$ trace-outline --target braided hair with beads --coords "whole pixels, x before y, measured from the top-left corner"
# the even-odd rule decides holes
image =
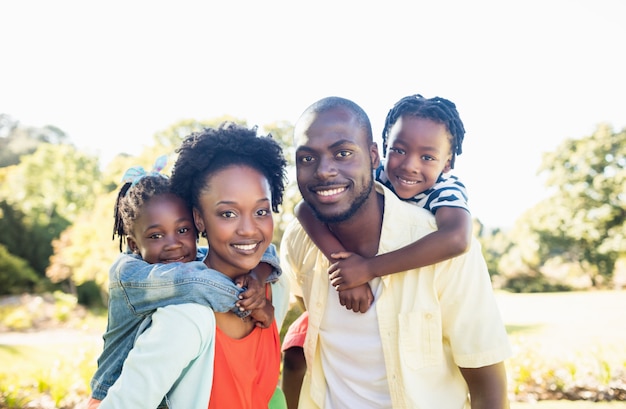
[[[148,175],[143,177],[135,183],[127,182],[121,187],[117,197],[114,209],[114,220],[113,239],[115,239],[115,235],[119,235],[119,245],[120,251],[123,251],[123,246],[127,236],[132,232],[135,222],[140,215],[144,205],[153,198],[160,195],[172,193],[169,179],[160,175]]]
[[[462,145],[465,133],[464,126],[454,103],[449,100],[440,97],[426,98],[419,94],[415,94],[400,99],[387,114],[384,127],[382,134],[383,146],[383,156],[386,156],[387,145],[387,141],[390,130],[399,119],[404,116],[412,116],[431,120],[445,125],[451,136],[450,144],[451,144],[452,155],[449,167],[454,168],[455,158],[462,153]]]

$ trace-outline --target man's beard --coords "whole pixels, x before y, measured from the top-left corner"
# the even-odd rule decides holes
[[[331,215],[327,215],[323,214],[316,208],[313,205],[309,204],[313,211],[317,219],[323,223],[329,224],[340,223],[348,220],[357,213],[366,201],[373,188],[374,184],[373,178],[370,178],[368,183],[359,194],[348,209],[342,213]]]

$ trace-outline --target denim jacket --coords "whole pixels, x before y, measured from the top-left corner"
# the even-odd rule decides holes
[[[122,253],[111,267],[109,275],[109,301],[107,329],[103,336],[104,348],[98,360],[98,367],[91,381],[92,397],[101,400],[105,397],[109,388],[121,374],[122,366],[138,335],[149,323],[151,315],[157,308],[172,304],[195,303],[210,306],[215,312],[237,311],[235,304],[242,289],[236,286],[230,278],[220,272],[208,268],[203,261],[208,253],[208,248],[198,248],[196,261],[185,263],[149,264],[142,260],[140,256],[129,253]],[[260,261],[269,264],[274,268],[266,282],[275,282],[281,273],[275,245],[270,245]]]

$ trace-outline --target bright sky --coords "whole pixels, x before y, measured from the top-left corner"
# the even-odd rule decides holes
[[[26,0],[0,2],[0,109],[27,126],[55,125],[63,130],[81,148],[100,155],[104,165],[118,152],[139,153],[143,146],[152,144],[152,135],[182,119],[209,119],[227,114],[248,120],[249,125],[285,120],[294,122],[309,104],[324,96],[337,95],[353,99],[369,113],[376,136],[380,134],[387,110],[402,96],[415,93],[448,98],[456,103],[467,130],[463,154],[458,158],[455,172],[468,187],[473,215],[491,227],[506,227],[548,193],[537,173],[543,152],[554,150],[563,139],[590,136],[598,124],[608,122],[617,131],[626,126],[626,76],[624,72],[626,37],[626,4],[623,0],[429,1],[376,1],[318,0],[314,2],[286,1],[130,1],[110,0],[105,2]]]

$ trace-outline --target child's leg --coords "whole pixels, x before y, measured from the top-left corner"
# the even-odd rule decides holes
[[[283,352],[282,391],[283,391],[287,402],[287,409],[296,409],[298,406],[299,395],[303,379],[306,372],[306,364],[303,347],[308,325],[308,313],[305,311],[289,327],[284,339],[282,348]]]
[[[287,409],[296,409],[298,406],[299,397],[303,379],[306,372],[306,365],[303,348],[299,347],[292,347],[284,351],[283,362],[282,387],[287,403]]]

